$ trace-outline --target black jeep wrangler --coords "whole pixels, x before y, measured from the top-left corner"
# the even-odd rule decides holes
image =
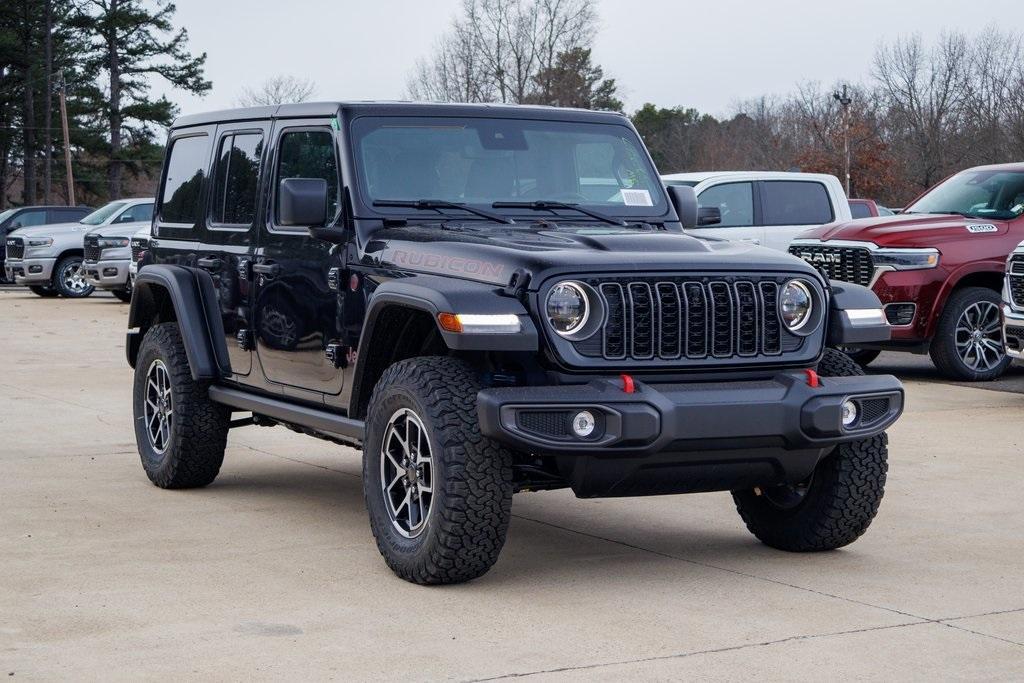
[[[126,354],[134,370],[134,424],[143,467],[154,484],[170,489],[211,484],[222,463],[228,431],[237,425],[278,425],[362,449],[364,497],[378,548],[396,575],[416,583],[451,583],[479,577],[494,564],[506,537],[513,493],[570,487],[580,498],[730,490],[747,528],[765,543],[789,551],[826,550],[849,544],[865,531],[879,507],[886,475],[886,429],[902,413],[903,387],[891,376],[868,376],[831,346],[888,340],[889,330],[875,294],[860,286],[828,281],[801,259],[747,244],[689,237],[685,228],[717,221],[715,209],[698,211],[692,188],[664,186],[630,121],[618,114],[536,107],[391,103],[329,103],[243,109],[180,118],[170,132],[150,244],[132,301]]]

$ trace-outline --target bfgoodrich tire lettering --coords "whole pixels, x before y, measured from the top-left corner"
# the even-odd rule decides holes
[[[873,437],[839,445],[819,462],[810,479],[802,485],[740,491],[732,493],[738,511],[749,531],[765,544],[783,550],[800,552],[836,549],[851,543],[866,531],[876,514],[883,496],[887,472],[887,436],[883,433]],[[824,377],[864,375],[863,370],[849,357],[835,349],[827,349],[816,371]]]
[[[410,582],[422,584],[458,583],[475,578],[491,569],[504,543],[511,514],[512,484],[511,453],[501,445],[482,436],[477,422],[476,396],[481,386],[475,373],[462,361],[444,357],[421,357],[400,362],[387,369],[376,386],[370,402],[364,446],[363,485],[372,531],[383,558],[396,575]],[[432,498],[425,525],[413,537],[397,528],[382,492],[382,447],[390,422],[408,410],[421,422],[429,442],[431,462],[430,485]]]
[[[142,464],[150,480],[159,487],[172,489],[201,487],[211,483],[217,475],[222,464],[230,418],[230,409],[210,400],[207,391],[209,385],[193,381],[182,341],[176,323],[161,323],[150,328],[143,339],[137,360],[133,389],[133,406],[135,433]],[[150,428],[155,408],[165,411],[169,406],[170,412],[166,432],[155,437]],[[154,379],[161,369],[165,370],[170,388],[169,394],[163,389],[166,385],[162,379]],[[158,396],[166,398],[166,405],[160,407],[152,392],[155,384]]]

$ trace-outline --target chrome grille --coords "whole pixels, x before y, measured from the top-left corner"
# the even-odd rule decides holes
[[[756,281],[745,279],[695,281],[652,279],[648,280],[617,280],[591,283],[600,294],[606,313],[604,324],[598,333],[601,343],[581,342],[576,348],[588,355],[599,355],[607,360],[660,360],[750,357],[761,355],[777,355],[783,352],[782,331],[778,313],[779,284],[773,281]]]
[[[22,238],[6,238],[6,258],[22,259],[24,256],[24,244]]]
[[[831,246],[805,245],[799,244],[788,247],[790,253],[801,258],[827,274],[829,278],[866,286],[870,285],[874,272],[873,260],[869,249],[865,247]]]
[[[92,235],[86,235],[84,238],[84,260],[96,262],[100,259],[102,251],[99,245],[99,240],[98,236]]]

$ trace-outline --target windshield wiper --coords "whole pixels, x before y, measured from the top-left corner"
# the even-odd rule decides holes
[[[577,204],[573,204],[547,200],[538,200],[530,202],[521,202],[509,201],[492,203],[492,208],[524,208],[536,210],[547,210],[555,213],[554,209],[573,210],[600,221],[614,225],[624,227],[628,226],[628,222],[583,207]]]
[[[414,208],[421,210],[434,210],[440,212],[444,208],[462,210],[493,221],[509,225],[515,224],[514,220],[499,214],[463,204],[443,200],[429,199],[421,199],[419,200],[376,200],[372,202],[373,206],[384,207]]]

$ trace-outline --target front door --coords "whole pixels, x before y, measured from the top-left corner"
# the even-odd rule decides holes
[[[216,290],[233,374],[239,380],[251,374],[253,337],[249,324],[251,299],[251,261],[255,249],[257,220],[260,216],[258,201],[265,149],[270,130],[269,122],[246,122],[219,126],[215,137],[214,160],[203,244],[195,264],[210,273]]]
[[[698,206],[703,207],[718,207],[721,214],[721,222],[711,226],[688,229],[686,233],[701,237],[712,237],[761,244],[764,238],[764,231],[756,219],[754,183],[748,181],[717,184],[698,190]]]
[[[337,344],[341,337],[338,286],[340,269],[343,265],[344,248],[310,236],[307,226],[280,226],[277,221],[278,191],[281,181],[287,178],[324,178],[329,188],[329,214],[332,224],[340,215],[340,175],[335,133],[327,120],[280,121],[275,125],[270,193],[265,217],[261,220],[258,248],[253,265],[256,294],[253,316],[259,362],[268,381],[281,386],[284,393],[306,399],[339,394],[342,388],[341,362],[328,357],[329,345]]]

